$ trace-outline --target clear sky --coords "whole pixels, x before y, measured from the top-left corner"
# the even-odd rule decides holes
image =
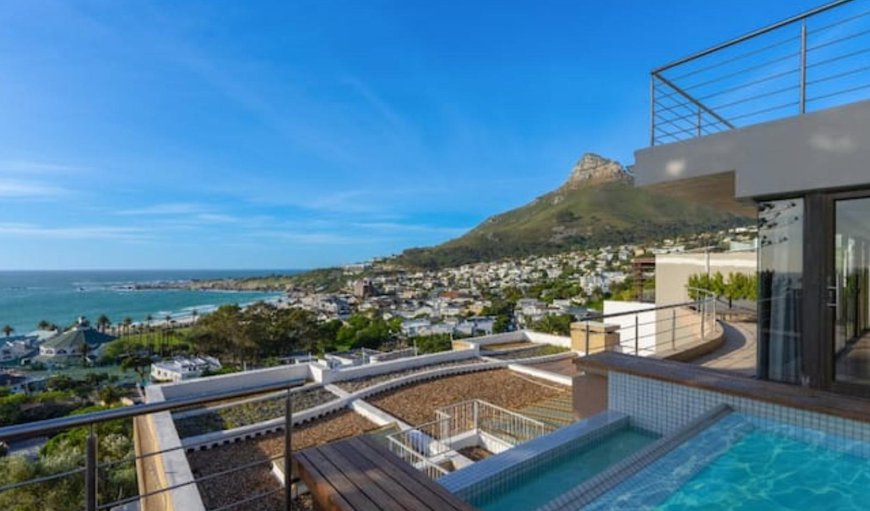
[[[579,155],[589,150],[631,164],[633,152],[648,141],[648,72],[651,68],[817,5],[819,1],[728,0],[584,1],[240,1],[78,1],[8,0],[0,8],[0,269],[155,268],[307,268],[355,261],[452,239],[488,216],[525,203],[561,184]]]

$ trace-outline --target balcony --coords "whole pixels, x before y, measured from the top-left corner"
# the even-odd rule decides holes
[[[651,117],[650,146],[682,141],[851,103],[870,98],[870,68],[867,64],[867,54],[870,49],[870,11],[865,3],[839,0],[771,25],[660,67],[651,72]]]
[[[866,58],[870,49],[870,10],[865,2],[838,0],[658,68],[651,72],[650,146],[635,151],[635,182],[641,186],[652,186],[686,197],[697,196],[707,203],[750,203],[750,199],[795,195],[825,189],[865,187],[868,183],[865,163],[870,156],[870,70]]]

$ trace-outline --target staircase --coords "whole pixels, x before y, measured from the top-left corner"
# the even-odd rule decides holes
[[[572,396],[568,391],[556,397],[540,401],[524,408],[517,410],[517,412],[528,417],[545,423],[551,425],[556,428],[562,427],[574,422]]]

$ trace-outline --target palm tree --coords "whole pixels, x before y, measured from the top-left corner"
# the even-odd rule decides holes
[[[37,329],[42,331],[49,330],[49,329],[51,325],[47,320],[44,319],[39,321],[37,325]]]
[[[147,316],[146,314],[145,320],[148,326],[150,327],[151,323],[154,318],[153,319],[153,315],[149,314]]]
[[[107,328],[111,325],[111,320],[105,314],[101,314],[97,320],[97,325],[99,330],[104,333]]]
[[[191,314],[193,321],[194,325],[197,321],[197,319],[199,314],[197,310],[195,309],[194,308],[191,312]]]
[[[128,334],[130,333],[130,328],[133,322],[132,318],[126,316],[123,320],[123,324],[125,333]]]
[[[3,326],[2,331],[8,339],[11,335],[15,330],[12,326],[7,324]]]

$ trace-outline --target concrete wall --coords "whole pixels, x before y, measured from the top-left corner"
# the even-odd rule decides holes
[[[731,252],[729,253],[694,253],[657,255],[655,259],[656,305],[661,306],[682,303],[690,300],[686,287],[689,277],[696,274],[721,272],[726,278],[729,273],[755,274],[757,270],[757,252]]]
[[[463,339],[453,342],[458,343],[463,343],[470,347],[484,347],[488,345],[497,344],[519,342],[528,342],[558,346],[567,348],[571,347],[571,337],[554,335],[526,330],[519,330],[508,332],[484,336]]]
[[[276,367],[189,380],[183,381],[178,383],[161,385],[162,394],[167,400],[207,393],[215,393],[241,389],[245,388],[301,379],[311,379],[312,375],[308,364],[296,364]]]
[[[329,371],[325,371],[320,382],[325,384],[334,382],[350,380],[380,374],[436,364],[470,359],[478,356],[478,349],[467,349],[469,350],[448,351],[385,362],[345,368],[336,368]]]
[[[143,499],[139,501],[144,511],[163,510],[182,510],[199,511],[205,509],[196,484],[190,484],[194,477],[171,416],[171,412],[167,411],[153,414],[143,418],[145,422],[138,420],[134,422],[135,431],[134,436],[143,452],[154,452],[169,451],[151,457],[149,463],[136,467],[150,472],[138,473],[139,477],[145,478],[151,491],[178,486],[168,492],[169,503],[166,496],[156,499]],[[165,401],[163,391],[167,386],[148,386],[146,390],[146,401],[150,403]]]
[[[736,171],[735,194],[738,198],[785,194],[817,189],[870,185],[870,113],[870,100],[756,125],[685,141],[646,148],[635,152],[636,164],[634,168],[637,184],[641,186],[732,171]]]

